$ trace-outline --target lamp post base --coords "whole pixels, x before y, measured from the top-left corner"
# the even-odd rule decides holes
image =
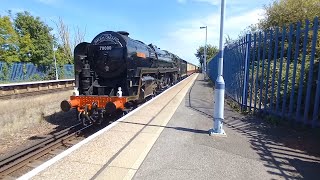
[[[223,129],[224,111],[224,103],[225,87],[225,83],[223,78],[220,74],[220,76],[218,76],[215,83],[214,100],[215,101],[214,104],[213,129],[210,131],[210,135],[219,135],[226,136],[225,132]]]
[[[223,129],[222,128],[221,132],[217,132],[213,129],[210,129],[209,131],[209,135],[212,136],[223,137],[227,137],[227,135]]]

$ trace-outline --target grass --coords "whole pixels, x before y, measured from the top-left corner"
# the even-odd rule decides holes
[[[64,92],[59,92],[51,94],[40,95],[35,97],[26,97],[18,99],[6,100],[1,101],[0,106],[0,135],[13,134],[18,131],[22,129],[32,127],[33,125],[42,123],[45,121],[45,117],[49,116],[55,113],[60,111],[60,102],[65,99],[68,99],[72,92],[73,91],[62,91]]]
[[[265,115],[267,116],[263,116],[263,119],[268,123],[274,126],[279,126],[283,120],[280,118],[273,115]]]
[[[225,99],[226,101],[224,102],[228,105],[234,110],[239,113],[242,113],[241,109],[238,103],[233,100],[230,98],[226,97]]]

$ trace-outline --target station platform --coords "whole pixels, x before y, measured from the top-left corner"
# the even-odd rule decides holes
[[[282,132],[258,119],[247,117],[236,112],[227,105],[225,107],[225,116],[224,127],[227,137],[209,136],[208,130],[213,127],[213,90],[208,81],[204,81],[203,74],[193,74],[186,79],[109,126],[93,135],[23,176],[19,179],[151,179],[265,179],[316,179],[320,169],[320,156],[315,152],[306,151],[286,143],[296,136],[289,136],[290,132]]]

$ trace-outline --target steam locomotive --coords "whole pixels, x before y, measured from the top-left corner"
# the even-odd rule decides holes
[[[70,97],[70,100],[65,100],[61,102],[61,109],[66,112],[72,108],[76,108],[78,113],[78,119],[85,124],[92,123],[100,123],[105,119],[115,114],[128,111],[140,103],[153,96],[195,71],[199,68],[183,60],[176,55],[165,50],[163,50],[152,44],[147,45],[139,40],[130,39],[128,32],[122,31],[115,32],[111,31],[106,31],[99,34],[93,39],[91,43],[83,42],[77,45],[74,50],[75,84],[75,90],[74,95]]]

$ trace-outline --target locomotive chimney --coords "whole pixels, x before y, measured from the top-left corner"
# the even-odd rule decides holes
[[[127,36],[129,35],[129,33],[125,31],[118,31],[118,33],[122,35]]]

